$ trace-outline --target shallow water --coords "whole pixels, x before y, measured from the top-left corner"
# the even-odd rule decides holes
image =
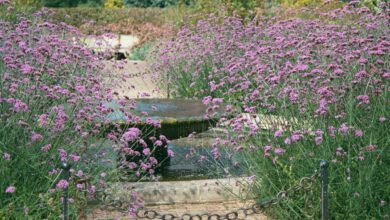
[[[140,116],[144,118],[149,117],[160,120],[164,123],[171,123],[174,121],[184,121],[182,122],[201,121],[206,120],[204,117],[207,107],[199,100],[172,99],[166,99],[160,98],[158,99],[134,99],[134,105],[135,109],[131,111]],[[106,105],[114,110],[114,112],[108,114],[107,118],[113,121],[125,121],[126,117],[120,109],[122,106],[115,101],[106,103]],[[145,112],[149,115],[143,116],[140,112]],[[222,112],[216,112],[221,114]],[[218,113],[216,117],[218,117]]]
[[[222,178],[228,176],[239,176],[243,174],[243,170],[238,167],[234,167],[233,161],[238,161],[237,156],[233,156],[231,149],[227,149],[221,150],[221,157],[217,161],[211,153],[212,148],[210,146],[204,147],[199,147],[177,144],[170,144],[169,148],[175,152],[175,157],[171,159],[170,165],[163,170],[157,175],[161,176],[161,181],[176,181],[185,180],[208,179]],[[205,159],[200,160],[202,155]]]
[[[175,181],[188,180],[209,179],[220,178],[228,176],[240,176],[244,174],[243,170],[238,167],[234,167],[234,161],[238,162],[242,159],[238,153],[233,151],[232,147],[227,146],[220,150],[221,156],[219,160],[215,160],[211,151],[212,150],[211,145],[214,139],[210,137],[204,137],[200,138],[185,138],[172,141],[168,144],[168,148],[174,150],[175,156],[170,159],[170,164],[164,168],[156,171],[156,177],[161,181]],[[90,158],[88,165],[102,172],[109,172],[117,168],[118,164],[118,154],[111,147],[113,143],[108,140],[100,140],[96,142],[95,147],[90,148],[87,152],[88,157]],[[124,172],[123,177],[123,181],[138,181]],[[153,181],[149,178],[145,178],[141,181]],[[203,156],[203,160],[199,159]]]

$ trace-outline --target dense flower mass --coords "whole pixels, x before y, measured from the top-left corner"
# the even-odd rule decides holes
[[[255,22],[245,26],[239,18],[231,17],[225,18],[220,25],[217,18],[213,17],[198,24],[195,29],[184,28],[175,40],[167,43],[160,49],[158,57],[164,62],[155,64],[162,76],[168,75],[179,95],[188,97],[195,96],[200,98],[211,94],[215,96],[228,95],[232,97],[237,97],[246,102],[253,102],[270,111],[280,107],[284,108],[290,105],[298,105],[301,111],[315,110],[317,116],[328,114],[330,109],[339,103],[351,87],[355,88],[368,83],[368,88],[364,91],[357,91],[356,100],[363,104],[369,104],[371,96],[384,93],[383,83],[387,81],[386,59],[389,53],[388,20],[387,14],[373,15],[363,8],[351,10],[347,7],[341,10],[321,15],[329,17],[336,16],[341,19],[354,13],[361,16],[357,26],[331,24],[318,20],[310,20],[294,19],[276,22],[272,20]],[[204,97],[204,103],[208,104],[212,97]],[[307,109],[310,104],[315,104],[316,109]],[[350,80],[346,81],[347,76]]]
[[[83,36],[74,28],[64,23],[53,23],[47,20],[47,13],[45,9],[32,15],[16,15],[14,20],[0,20],[0,174],[0,219],[26,219],[25,214],[19,210],[27,208],[29,217],[33,219],[59,219],[61,202],[59,197],[64,189],[69,187],[71,198],[91,196],[98,190],[107,186],[107,180],[123,169],[128,169],[127,174],[138,174],[152,173],[159,162],[155,159],[150,162],[148,156],[132,162],[133,170],[129,171],[127,164],[117,167],[100,166],[106,161],[115,160],[119,152],[129,159],[135,155],[142,154],[142,150],[132,149],[139,143],[143,143],[141,130],[130,126],[141,119],[130,111],[135,102],[114,94],[112,84],[127,77],[115,73],[123,64],[102,60],[108,55],[104,52],[96,54],[77,40]],[[108,118],[113,109],[106,106],[111,102],[118,102],[121,106],[120,111],[127,116],[126,124],[121,124]],[[60,162],[67,162],[72,164],[70,181],[61,180],[62,172],[60,168]],[[4,12],[12,18],[14,14],[9,1],[1,1],[0,12]],[[104,150],[100,150],[102,139],[111,139]],[[159,121],[145,117],[149,124],[159,126]],[[77,219],[77,205],[72,212]],[[11,7],[9,11],[1,7]],[[141,168],[140,164],[148,164]]]
[[[286,20],[278,18],[258,18],[247,24],[237,17],[218,18],[213,15],[194,26],[184,27],[175,39],[165,42],[157,48],[154,54],[157,61],[154,66],[158,77],[169,83],[172,96],[203,98],[203,103],[209,106],[209,115],[219,105],[212,100],[224,99],[229,117],[223,118],[221,126],[231,131],[230,142],[238,150],[245,146],[247,153],[243,165],[248,164],[248,169],[260,177],[259,190],[263,198],[296,183],[302,177],[317,169],[320,159],[330,160],[332,192],[331,207],[339,212],[335,218],[382,218],[389,215],[389,207],[374,205],[383,200],[387,202],[390,189],[386,181],[390,172],[385,170],[390,164],[388,152],[390,128],[386,120],[389,116],[390,29],[389,4],[381,4],[384,13],[374,13],[364,7],[356,7],[356,2],[351,2],[341,9],[319,14],[318,19],[312,20],[293,18]],[[279,219],[292,218],[289,214],[295,213],[297,219],[318,215],[319,207],[310,200],[319,197],[304,198],[297,196],[293,201],[276,212]],[[211,152],[217,159],[220,155],[217,142]],[[358,192],[361,197],[352,197],[353,192]]]

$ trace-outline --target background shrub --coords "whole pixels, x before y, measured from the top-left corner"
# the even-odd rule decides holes
[[[138,47],[133,50],[132,51],[131,55],[130,55],[129,59],[134,60],[146,60],[148,58],[149,54],[152,49],[154,45],[155,44],[151,42],[147,42],[142,45],[143,46]]]
[[[226,0],[228,1],[220,0],[215,1],[201,0],[197,0],[195,6],[195,11],[198,12],[208,14],[212,13],[217,14],[218,14],[222,11],[224,11],[228,13],[228,15],[232,15],[233,12],[235,12],[239,15],[243,17],[250,16],[254,14],[256,9],[259,8],[265,8],[267,3],[266,1],[250,0]]]
[[[23,6],[28,6],[43,7],[41,6],[57,8],[66,7],[64,8],[73,7],[99,7],[103,6],[104,0],[53,0],[13,0],[13,4],[18,7]]]
[[[15,0],[13,1],[16,7],[17,6],[23,6],[21,5],[28,6],[37,6],[41,5],[41,0]]]
[[[131,7],[144,7],[142,8],[151,7],[158,7],[162,8],[165,7],[176,6],[179,4],[189,4],[193,1],[191,0],[125,0],[125,2],[126,6]]]
[[[319,5],[325,2],[322,0],[282,0],[278,3],[281,4],[283,7],[288,8],[292,8],[290,7],[299,8],[308,6]]]
[[[59,9],[53,9],[54,12],[51,17],[54,20],[58,22],[65,22],[78,28],[85,34],[91,35],[89,34],[99,35],[107,33],[128,34],[137,36],[140,40],[140,45],[146,42],[155,40],[159,38],[167,38],[173,35],[176,30],[175,22],[181,19],[181,15],[176,8],[121,8],[70,8],[72,9],[63,8]]]
[[[373,10],[378,13],[382,13],[384,12],[383,9],[382,5],[387,3],[389,1],[383,0],[364,0],[359,3],[371,9],[372,10]]]
[[[102,4],[106,1],[102,0],[85,0],[81,1],[78,5],[78,7],[93,8],[101,7],[105,4]]]
[[[124,3],[123,0],[106,0],[104,4],[104,7],[109,8],[122,8],[124,7]]]
[[[78,6],[78,4],[82,1],[78,0],[41,0],[42,4],[47,7],[74,7]]]

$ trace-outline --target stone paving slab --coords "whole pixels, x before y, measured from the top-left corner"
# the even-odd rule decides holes
[[[114,92],[118,93],[121,98],[125,96],[129,98],[167,98],[167,92],[159,87],[156,81],[148,71],[148,66],[147,62],[143,61],[126,61],[125,63],[121,64],[123,68],[119,70],[115,69],[114,73],[117,74],[116,77],[121,77],[125,75],[131,76],[129,78],[125,77],[124,80],[117,82],[115,88],[112,88]],[[112,61],[106,61],[106,68],[111,69],[113,64]],[[132,76],[136,74],[138,76]],[[118,60],[114,62],[119,62]],[[144,95],[147,94],[147,96]]]
[[[206,214],[204,213],[224,215],[232,211],[235,211],[241,208],[245,208],[250,207],[253,203],[253,201],[244,202],[236,201],[226,201],[224,202],[213,203],[191,204],[185,204],[163,205],[147,206],[146,208],[155,210],[162,214],[173,214],[177,216],[181,216],[184,214]],[[85,218],[85,220],[106,220],[110,219],[127,220],[134,220],[141,219],[127,214],[123,214],[118,212],[112,211],[96,210]],[[256,214],[249,216],[245,218],[241,213],[238,217],[241,219],[250,220],[266,220],[271,219],[266,216],[262,214]]]
[[[82,41],[86,46],[87,47],[96,51],[104,51],[108,49],[114,49],[119,52],[125,53],[129,53],[133,47],[137,45],[140,41],[138,37],[130,35],[113,35],[109,37],[107,36],[86,36]]]
[[[194,180],[184,181],[151,182],[135,182],[113,183],[107,191],[110,195],[110,199],[118,199],[125,202],[132,192],[137,192],[143,199],[145,205],[159,205],[182,204],[208,203],[211,202],[220,202],[232,200],[236,200],[238,198],[242,198],[247,199],[252,197],[252,193],[250,191],[250,181],[246,178],[227,178],[223,179]]]

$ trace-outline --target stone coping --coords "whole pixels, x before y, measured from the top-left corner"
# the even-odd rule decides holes
[[[180,123],[190,124],[196,122],[205,122],[218,120],[223,111],[216,112],[213,117],[205,118],[206,109],[207,107],[199,100],[176,99],[160,98],[154,98],[150,99],[144,98],[139,99],[133,99],[135,103],[133,111],[142,118],[152,118],[159,121],[163,124],[172,125]],[[107,106],[114,109],[114,112],[108,114],[107,118],[113,121],[126,124],[126,117],[119,109],[121,106],[115,101],[106,103]],[[146,112],[149,114],[147,116],[143,116],[140,112]],[[223,106],[220,108],[223,109]]]
[[[114,49],[119,52],[125,53],[130,51],[133,47],[137,45],[140,41],[138,37],[130,35],[124,35],[112,34],[112,36],[96,36],[92,35],[84,37],[82,41],[87,47],[96,51],[103,51],[109,49]]]
[[[214,179],[202,180],[180,181],[158,182],[123,182],[111,183],[109,188],[105,191],[110,195],[108,199],[118,199],[122,201],[128,201],[130,194],[136,192],[142,197],[145,205],[159,205],[182,204],[194,204],[216,202],[221,202],[240,199],[248,200],[253,198],[253,194],[251,191],[251,181],[246,177],[242,177],[240,178],[232,178]]]

